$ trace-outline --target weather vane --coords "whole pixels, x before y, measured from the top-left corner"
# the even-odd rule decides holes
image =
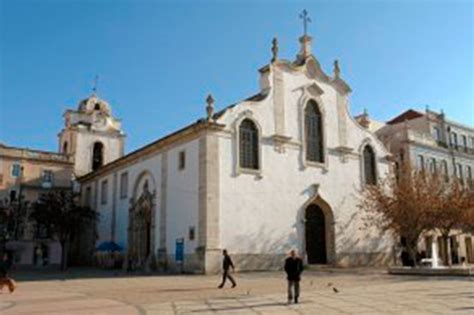
[[[304,32],[304,36],[307,36],[307,24],[311,22],[311,18],[308,15],[308,13],[306,9],[305,8],[299,16],[303,21]]]

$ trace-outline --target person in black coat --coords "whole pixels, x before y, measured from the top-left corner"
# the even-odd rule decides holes
[[[291,250],[290,255],[285,261],[284,269],[287,275],[288,285],[288,304],[292,301],[294,295],[294,303],[298,303],[298,299],[300,294],[300,287],[299,283],[301,279],[301,274],[303,271],[303,263],[302,259],[297,256],[295,250]]]
[[[227,252],[224,248],[223,253],[223,274],[222,281],[218,288],[223,288],[227,278],[232,284],[232,288],[236,287],[236,283],[234,279],[230,274],[229,271],[231,270],[229,270],[231,267],[234,272],[235,270],[234,265],[230,257]]]
[[[1,256],[0,257],[0,291],[2,290],[4,286],[7,286],[11,294],[15,290],[16,286],[14,280],[12,279],[8,276],[8,272],[11,266],[11,264],[8,256],[6,253]]]

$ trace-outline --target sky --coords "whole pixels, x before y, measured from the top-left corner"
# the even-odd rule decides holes
[[[270,62],[272,37],[278,37],[280,59],[294,59],[304,27],[297,15],[306,8],[312,20],[307,30],[313,38],[313,53],[327,73],[331,74],[333,59],[339,59],[342,77],[352,88],[350,111],[355,116],[366,108],[373,119],[386,121],[409,108],[424,110],[427,106],[436,111],[443,109],[449,119],[474,126],[474,1],[466,0],[398,1],[366,0],[324,1],[215,1],[35,0],[0,0],[0,141],[9,145],[56,151],[58,134],[64,124],[62,115],[66,109],[74,109],[80,101],[91,94],[95,75],[99,76],[98,95],[110,103],[115,116],[121,119],[127,136],[126,151],[131,151],[205,116],[205,97],[211,92],[216,100],[216,110],[241,100],[258,92],[258,69]]]

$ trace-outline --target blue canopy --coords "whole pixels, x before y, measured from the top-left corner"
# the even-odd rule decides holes
[[[104,241],[106,242],[102,242],[96,249],[98,251],[122,251],[123,249],[122,247],[114,242],[110,241]]]

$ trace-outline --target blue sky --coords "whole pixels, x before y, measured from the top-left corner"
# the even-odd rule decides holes
[[[474,5],[472,1],[383,1],[367,0],[298,2],[294,1],[185,1],[41,0],[0,0],[0,141],[12,145],[57,151],[57,134],[63,126],[62,113],[68,108],[75,108],[78,102],[90,94],[94,76],[99,75],[99,95],[111,103],[115,115],[122,119],[124,128],[128,136],[125,150],[129,151],[156,139],[205,115],[205,97],[210,91],[214,95],[218,109],[258,92],[258,68],[268,63],[271,57],[271,41],[274,36],[279,38],[281,58],[292,59],[297,53],[302,26],[297,14],[305,7],[313,18],[308,31],[314,38],[313,51],[325,70],[330,73],[333,59],[339,58],[343,77],[352,86],[351,111],[354,115],[367,108],[372,117],[385,121],[408,108],[424,109],[426,105],[435,110],[443,108],[448,118],[474,126]]]

